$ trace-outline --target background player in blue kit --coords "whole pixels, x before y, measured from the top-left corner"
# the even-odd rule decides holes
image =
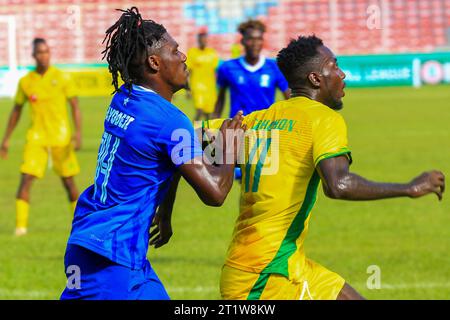
[[[254,111],[268,108],[275,100],[276,89],[280,89],[287,100],[290,95],[290,90],[287,82],[274,60],[265,58],[261,53],[264,42],[263,38],[266,28],[264,24],[257,20],[249,20],[239,25],[238,30],[242,36],[241,43],[243,45],[245,52],[244,56],[224,62],[218,69],[217,81],[219,88],[218,96],[215,107],[215,111],[212,118],[220,118],[225,104],[227,88],[230,88],[230,117],[240,110],[246,115]],[[241,170],[237,167],[235,170],[235,178],[241,180]]]
[[[290,94],[290,90],[287,82],[274,60],[265,58],[261,53],[264,41],[263,36],[266,29],[265,25],[261,22],[257,20],[249,20],[239,25],[238,30],[242,34],[241,44],[243,45],[245,52],[244,56],[224,62],[218,69],[218,77],[217,81],[220,88],[215,108],[214,118],[220,118],[225,104],[226,92],[229,87],[230,91],[230,117],[240,110],[243,110],[244,116],[254,111],[267,108],[274,103],[276,90],[277,88],[281,90],[285,98],[288,99]]]
[[[79,198],[65,255],[65,271],[79,269],[80,279],[72,283],[72,274],[68,272],[68,284],[60,299],[169,299],[167,292],[146,258],[149,242],[157,247],[167,242],[171,235],[170,216],[175,195],[173,191],[181,174],[195,190],[205,204],[217,206],[222,204],[232,185],[234,165],[208,165],[203,162],[201,147],[190,121],[178,108],[170,103],[173,94],[186,86],[188,74],[186,64],[186,56],[178,50],[178,45],[161,24],[141,18],[137,8],[133,7],[123,13],[119,19],[106,33],[107,46],[104,52],[116,91],[106,114],[94,182]],[[242,112],[224,125],[221,130],[240,129],[242,122]],[[158,232],[148,233],[157,211]],[[118,83],[119,73],[124,83],[119,89]]]

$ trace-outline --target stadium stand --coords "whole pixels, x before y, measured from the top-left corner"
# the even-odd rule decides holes
[[[357,54],[415,52],[430,52],[448,46],[450,41],[450,1],[442,0],[421,1],[417,0],[260,0],[196,0],[138,1],[133,2],[140,10],[144,17],[153,19],[164,24],[169,31],[180,43],[183,50],[195,44],[195,35],[200,26],[207,25],[211,34],[210,45],[218,50],[222,58],[230,57],[230,48],[237,38],[235,32],[237,24],[249,17],[261,19],[268,24],[265,52],[272,56],[293,37],[302,34],[315,33],[331,44],[338,54]],[[99,63],[101,59],[102,42],[105,30],[116,20],[120,14],[113,9],[129,7],[130,1],[85,0],[81,1],[61,0],[0,0],[0,66],[8,65],[8,47],[11,43],[7,31],[8,25],[6,17],[14,17],[17,53],[17,61],[19,65],[31,65],[30,48],[32,39],[37,36],[46,38],[53,49],[53,61],[59,63]]]

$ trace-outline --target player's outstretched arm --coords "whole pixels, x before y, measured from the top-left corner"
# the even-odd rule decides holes
[[[229,192],[233,183],[234,175],[235,159],[237,159],[238,149],[238,142],[240,135],[244,133],[242,125],[243,117],[242,110],[235,115],[233,119],[228,119],[224,121],[220,130],[224,138],[226,132],[230,133],[230,129],[233,133],[234,139],[232,146],[227,145],[227,139],[223,139],[223,151],[225,155],[223,164],[216,165],[206,163],[202,157],[196,157],[189,163],[181,165],[179,169],[181,174],[194,189],[202,201],[206,204],[212,206],[221,206]],[[230,156],[234,159],[226,158]]]
[[[329,197],[334,199],[355,200],[372,200],[396,197],[406,197],[417,198],[434,192],[441,201],[445,186],[445,178],[442,172],[438,171],[434,171],[426,172],[418,176],[408,183],[402,184],[372,182],[356,174],[349,172],[349,161],[345,155],[322,160],[318,166],[319,172],[323,185],[324,193]]]
[[[1,145],[0,150],[0,154],[1,158],[6,159],[7,157],[9,146],[9,140],[20,118],[23,106],[23,105],[19,104],[15,104],[9,118],[6,130]]]
[[[74,125],[75,130],[73,138],[75,151],[80,149],[82,145],[81,122],[82,122],[81,117],[81,112],[79,108],[78,99],[77,97],[73,97],[69,99],[69,103],[71,106],[72,110],[72,114]]]
[[[223,110],[226,100],[226,87],[221,87],[219,91],[217,99],[215,105],[215,109],[212,118],[220,118],[221,114],[222,114]]]

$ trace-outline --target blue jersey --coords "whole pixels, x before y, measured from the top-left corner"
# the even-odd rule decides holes
[[[164,198],[177,167],[203,154],[201,147],[190,120],[176,107],[153,91],[134,85],[131,95],[123,85],[121,91],[115,94],[108,109],[104,123],[104,132],[99,150],[94,183],[82,193],[78,201],[74,216],[71,234],[67,243],[81,246],[108,258],[112,261],[134,269],[140,269],[145,265],[148,246],[150,226],[156,209]]]
[[[230,87],[230,117],[233,117],[239,110],[243,110],[245,116],[256,110],[266,109],[274,103],[276,87],[283,91],[288,90],[288,83],[279,69],[274,60],[268,59],[261,57],[259,62],[256,65],[252,66],[245,62],[245,58],[241,57],[236,59],[230,60],[223,63],[218,70],[218,85],[221,87]]]

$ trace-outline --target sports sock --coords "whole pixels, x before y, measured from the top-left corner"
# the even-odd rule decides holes
[[[28,224],[29,210],[29,203],[24,200],[20,199],[16,199],[16,228],[24,228],[26,229]]]
[[[70,208],[72,211],[70,212],[74,213],[75,211],[76,206],[77,202],[77,200],[73,201],[71,201],[70,204]]]

